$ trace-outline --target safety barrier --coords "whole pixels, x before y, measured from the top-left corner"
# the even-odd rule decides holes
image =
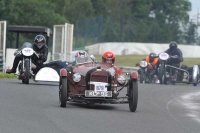
[[[86,48],[84,49],[88,49],[88,53],[91,55],[92,54],[96,55],[100,55],[106,51],[112,51],[116,54],[114,55],[149,55],[149,53],[153,53],[151,52],[158,54],[168,49],[169,48],[169,44],[165,44],[147,43],[142,43],[132,42],[128,43],[128,42],[123,43],[119,42],[110,42],[108,43],[100,43],[84,47]],[[196,45],[187,45],[179,44],[178,47],[179,48],[182,50],[183,56],[185,58],[199,58],[200,56],[200,46]]]

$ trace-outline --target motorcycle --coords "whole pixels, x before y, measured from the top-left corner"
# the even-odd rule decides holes
[[[159,56],[159,71],[158,75],[160,82],[160,84],[168,84],[170,81],[172,85],[175,85],[177,81],[177,78],[179,71],[183,71],[187,72],[186,71],[180,68],[170,65],[169,64],[170,59],[173,58],[177,58],[177,55],[171,56],[170,56],[166,53],[160,53]]]
[[[27,84],[29,84],[29,79],[33,78],[33,81],[38,82],[38,81],[53,82],[59,82],[59,73],[61,68],[65,68],[67,65],[68,64],[64,61],[59,61],[61,60],[55,61],[53,61],[45,64],[44,63],[42,67],[36,66],[36,65],[32,63],[32,57],[37,58],[39,58],[38,54],[33,50],[33,47],[31,43],[27,42],[23,44],[23,45],[20,50],[15,51],[14,55],[16,56],[20,56],[21,59],[19,64],[18,69],[19,73],[18,74],[14,74],[19,78],[17,79],[22,80],[22,83]],[[34,74],[33,72],[37,67],[40,68],[38,72]]]
[[[170,79],[172,76],[172,70],[171,68],[167,68],[168,66],[168,64],[170,57],[167,53],[160,53],[159,56],[159,67],[158,71],[159,69],[158,75],[160,82],[160,84],[167,84],[168,80],[170,80]],[[171,79],[172,84],[175,84],[176,78],[175,74],[172,81]],[[167,73],[167,69],[169,69],[168,71]]]
[[[33,47],[31,43],[25,42],[27,43],[24,43],[20,50],[18,50],[13,54],[16,56],[21,56],[21,58],[18,69],[19,73],[20,74],[17,74],[19,80],[22,80],[22,83],[27,84],[29,84],[29,78],[32,76],[34,76],[32,69],[32,62],[31,60],[33,59],[31,59],[33,55],[37,57],[38,59],[39,57],[35,51],[34,52]]]
[[[152,64],[149,63],[143,60],[144,61],[140,61],[138,65],[140,66],[139,72],[140,70],[139,74],[140,72],[140,83],[153,83],[154,81],[154,75],[150,74],[153,72],[151,71],[154,71]]]

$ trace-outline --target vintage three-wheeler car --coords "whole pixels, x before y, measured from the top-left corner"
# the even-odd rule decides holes
[[[117,76],[116,69],[117,68],[113,65],[107,64],[99,62],[96,61],[94,56],[92,54],[90,57],[91,59],[92,60],[84,63],[78,63],[72,66],[69,66],[60,70],[59,92],[60,106],[61,107],[66,107],[67,101],[83,103],[87,104],[92,105],[96,103],[105,104],[107,103],[112,104],[127,103],[129,104],[129,108],[131,112],[135,112],[137,107],[138,99],[138,76],[137,72],[133,72],[124,74]],[[124,97],[119,97],[119,92],[125,88],[127,88],[127,93]]]

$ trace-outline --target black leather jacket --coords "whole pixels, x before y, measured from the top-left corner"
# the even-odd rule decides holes
[[[184,61],[183,60],[182,52],[178,47],[176,50],[172,51],[169,49],[168,48],[165,52],[171,56],[177,55],[179,57],[175,58],[170,58],[169,65],[174,65],[175,64],[180,65],[180,62]]]
[[[48,54],[48,49],[47,45],[45,45],[41,48],[39,49],[36,44],[33,44],[33,49],[38,55],[39,53],[39,58],[35,57],[34,56],[32,60],[33,62],[33,63],[40,66],[41,65],[47,60]]]

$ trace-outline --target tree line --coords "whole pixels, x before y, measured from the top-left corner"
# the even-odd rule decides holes
[[[79,47],[81,46],[88,45],[94,42],[144,42],[167,43],[173,40],[183,44],[200,44],[199,38],[197,32],[197,24],[190,22],[188,13],[191,9],[191,3],[187,0],[44,0],[0,0],[0,20],[6,20],[9,26],[10,25],[44,26],[53,28],[53,25],[68,23],[75,24],[75,32],[74,32],[76,39],[80,41],[75,46]]]

